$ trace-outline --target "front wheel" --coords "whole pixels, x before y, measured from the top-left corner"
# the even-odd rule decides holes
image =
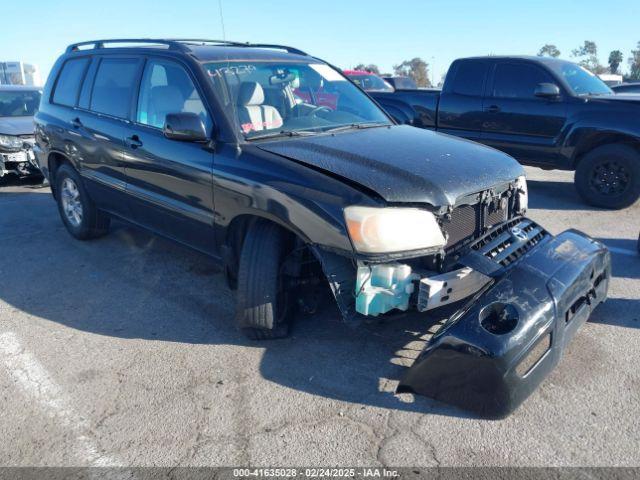
[[[627,145],[619,144],[600,146],[589,153],[579,162],[575,175],[575,182],[579,195],[588,203],[601,208],[618,209],[628,207],[637,201],[640,196],[640,154],[633,148]]]
[[[85,240],[99,237],[107,233],[110,222],[109,216],[97,208],[87,193],[79,175],[70,165],[64,164],[55,173],[55,190],[59,213],[64,224],[70,234],[80,240]]]
[[[265,340],[285,337],[288,333],[291,304],[288,285],[286,283],[286,277],[282,272],[282,266],[288,251],[288,234],[276,224],[259,220],[251,226],[245,238],[241,253],[237,278],[237,291],[236,324],[245,336],[253,340]]]

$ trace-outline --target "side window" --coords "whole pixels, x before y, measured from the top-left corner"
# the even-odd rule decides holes
[[[495,72],[492,96],[498,98],[515,98],[532,99],[536,98],[534,94],[535,89],[538,84],[546,82],[553,82],[548,74],[539,68],[534,66],[522,64],[511,64],[507,63],[497,65]]]
[[[487,71],[487,63],[475,61],[464,61],[459,63],[453,81],[452,93],[470,96],[482,96],[485,79]]]
[[[89,60],[87,57],[67,60],[63,66],[57,80],[52,100],[56,104],[72,107],[76,105],[76,101],[78,97],[80,85],[82,82],[85,70]]]
[[[100,63],[96,74],[91,98],[90,109],[95,112],[106,114],[121,118],[127,118],[130,110],[130,102],[133,90],[134,90],[139,61],[136,59],[104,58]]]
[[[208,132],[211,130],[212,124],[209,116],[194,84],[184,68],[174,62],[157,60],[151,60],[146,65],[139,93],[136,122],[158,128],[162,128],[167,114],[172,113],[191,112],[200,116]]]

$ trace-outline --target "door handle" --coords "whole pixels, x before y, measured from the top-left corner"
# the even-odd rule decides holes
[[[486,108],[486,112],[491,113],[497,113],[500,111],[500,107],[497,105],[492,105]]]
[[[77,117],[70,121],[70,123],[74,129],[78,129],[82,127],[82,123],[80,119]]]
[[[132,136],[125,139],[125,142],[127,146],[133,149],[135,149],[142,146],[144,144],[143,143],[136,134]]]

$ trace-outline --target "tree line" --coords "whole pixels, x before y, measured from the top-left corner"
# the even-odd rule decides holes
[[[393,66],[393,76],[403,76],[412,78],[418,87],[430,87],[431,83],[429,79],[429,67],[428,63],[418,56],[410,60],[406,60],[399,64]],[[388,74],[382,74],[378,66],[374,64],[358,64],[353,68],[356,70],[366,71],[377,75],[392,76]]]
[[[596,43],[585,39],[584,43],[577,48],[572,50],[571,57],[575,58],[580,65],[596,74],[601,74],[605,73],[618,74],[622,73],[620,68],[624,61],[624,54],[619,50],[614,50],[610,52],[608,59],[608,67],[601,64],[598,57],[598,49]],[[628,73],[624,76],[625,80],[640,80],[640,40],[635,50],[631,50],[631,56],[627,59],[629,67]],[[560,57],[561,53],[557,47],[553,44],[546,44],[538,51],[538,56]]]
[[[571,57],[576,59],[577,63],[596,74],[610,73],[615,74],[621,74],[621,66],[624,62],[624,54],[619,50],[611,51],[608,58],[608,66],[601,65],[598,56],[598,50],[596,42],[585,40],[583,44],[572,50]],[[411,77],[419,87],[432,87],[429,77],[429,64],[419,56],[393,66],[393,75]],[[640,80],[640,40],[635,50],[631,50],[631,55],[627,60],[630,70],[624,76],[624,80]],[[557,57],[561,56],[560,50],[553,44],[544,44],[536,55],[541,56]],[[365,64],[361,63],[353,67],[357,70],[367,71],[378,75],[391,76],[388,74],[382,74],[377,64]]]

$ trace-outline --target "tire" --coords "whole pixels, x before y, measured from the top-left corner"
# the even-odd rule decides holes
[[[80,176],[74,168],[67,164],[64,164],[57,169],[55,176],[56,198],[60,216],[68,232],[77,239],[86,240],[101,237],[108,232],[111,217],[98,209],[87,193]]]
[[[288,333],[291,304],[281,272],[281,265],[286,255],[288,235],[282,228],[270,222],[258,221],[251,226],[247,234],[241,252],[237,280],[236,325],[245,336],[253,340],[265,340],[285,337]]]
[[[627,145],[619,144],[612,144],[599,147],[586,154],[579,163],[575,175],[575,183],[579,194],[587,203],[599,207],[611,209],[619,209],[628,207],[637,201],[640,196],[640,154],[633,148]]]

